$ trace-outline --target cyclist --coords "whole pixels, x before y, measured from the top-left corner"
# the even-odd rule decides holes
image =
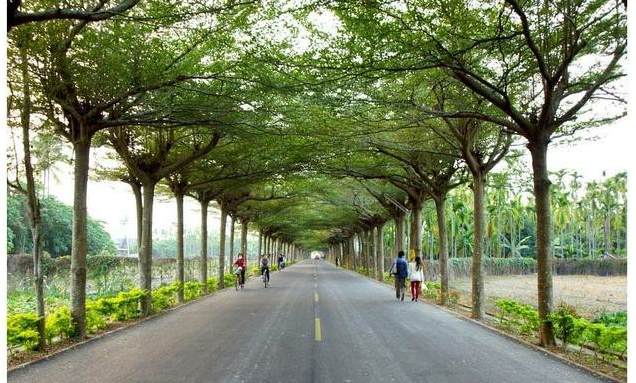
[[[242,289],[244,286],[245,280],[246,260],[247,259],[243,258],[243,254],[239,253],[237,258],[235,262],[234,263],[234,267],[238,268],[239,274],[239,284]]]
[[[261,272],[261,276],[264,276],[269,284],[270,279],[269,260],[267,255],[263,255],[261,258],[260,263]]]
[[[280,253],[277,261],[278,269],[280,270],[284,269],[285,265],[285,259],[283,255],[281,254]]]

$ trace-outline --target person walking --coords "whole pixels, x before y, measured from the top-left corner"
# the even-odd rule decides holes
[[[414,262],[409,263],[409,275],[411,294],[412,298],[411,301],[417,302],[421,291],[421,284],[423,280],[423,264],[420,256],[416,256]]]
[[[394,275],[395,282],[396,296],[397,300],[403,301],[405,292],[405,281],[409,274],[408,269],[408,265],[404,257],[405,257],[404,251],[399,251],[397,257],[394,261],[389,272]]]

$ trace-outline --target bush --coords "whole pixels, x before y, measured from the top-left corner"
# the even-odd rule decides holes
[[[12,348],[23,347],[28,350],[36,349],[38,342],[37,322],[40,319],[36,313],[20,313],[18,314],[10,315],[7,319],[7,342],[9,347]]]
[[[49,344],[53,344],[53,339],[58,338],[69,338],[73,333],[73,329],[70,309],[64,305],[54,310],[46,316],[45,325],[45,331],[47,340]]]
[[[593,346],[596,357],[598,353],[602,354],[604,359],[616,357],[616,354],[623,356],[627,350],[627,328],[619,325],[626,319],[625,314],[621,313],[609,315],[601,315],[595,323],[579,317],[574,308],[562,302],[555,311],[550,315],[549,320],[553,322],[556,336],[563,342],[564,350],[568,344],[579,345],[581,349],[587,345]],[[537,335],[539,323],[538,313],[532,306],[519,303],[510,299],[500,299],[495,303],[499,310],[499,321],[507,327],[520,333]],[[610,325],[601,322],[600,317],[604,320]]]
[[[95,306],[95,302],[90,301],[86,303],[86,331],[89,333],[95,333],[102,329],[107,328],[107,322],[103,315],[99,311]]]
[[[499,320],[503,325],[516,332],[526,335],[530,335],[537,332],[539,327],[539,318],[537,310],[529,304],[522,304],[510,299],[500,299],[496,301],[496,305],[500,312]]]
[[[217,279],[213,277],[214,278],[209,278],[206,283],[207,284],[208,292],[211,293],[217,290],[218,286]]]
[[[176,295],[178,288],[178,283],[170,283],[172,284],[163,285],[156,289],[151,292],[151,295],[153,311],[157,312],[163,310],[176,304]]]
[[[234,286],[235,280],[236,277],[231,273],[225,273],[224,276],[224,287],[227,287]]]
[[[601,323],[609,327],[627,327],[627,311],[617,311],[619,312],[603,313],[598,316],[598,317],[593,320],[594,323]]]
[[[106,297],[91,301],[87,305],[90,303],[91,307],[109,320],[123,321],[138,317],[140,313],[139,307],[141,298],[147,294],[144,291],[138,288],[134,288],[130,290],[118,293],[115,297]]]
[[[196,298],[203,294],[203,287],[202,283],[196,280],[191,280],[193,281],[188,281],[184,283],[184,296],[185,302]]]
[[[438,300],[440,296],[441,286],[439,282],[429,281],[427,281],[423,283],[425,284],[426,288],[423,293],[424,297],[430,299]]]
[[[580,338],[583,328],[580,326],[576,326],[576,322],[579,318],[575,309],[571,306],[564,303],[561,303],[556,310],[550,315],[550,319],[553,323],[556,337],[563,342],[563,348],[566,349],[568,343],[572,343],[572,340]]]

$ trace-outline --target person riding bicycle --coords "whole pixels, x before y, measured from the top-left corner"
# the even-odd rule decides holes
[[[242,288],[244,286],[245,280],[246,263],[246,259],[242,256],[244,255],[240,253],[239,252],[238,257],[234,263],[234,267],[238,270],[240,278],[239,280],[239,284]]]
[[[285,265],[285,257],[281,254],[280,253],[277,261],[278,269],[280,270],[284,269]]]
[[[265,278],[267,278],[267,282],[269,283],[270,279],[269,260],[267,256],[268,255],[263,255],[260,260],[261,276],[265,275],[266,273]]]

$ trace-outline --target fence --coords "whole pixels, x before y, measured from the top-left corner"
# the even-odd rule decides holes
[[[626,275],[627,271],[627,259],[609,259],[605,260],[597,259],[555,259],[553,262],[553,272],[557,275],[587,275],[610,276]],[[483,261],[484,271],[486,275],[524,275],[537,273],[537,263],[535,259],[531,258],[485,258]],[[463,278],[470,277],[472,269],[472,258],[451,258],[449,261],[449,276],[451,279],[456,278]],[[433,261],[425,260],[425,276],[430,280],[436,280],[439,274],[439,261]]]

